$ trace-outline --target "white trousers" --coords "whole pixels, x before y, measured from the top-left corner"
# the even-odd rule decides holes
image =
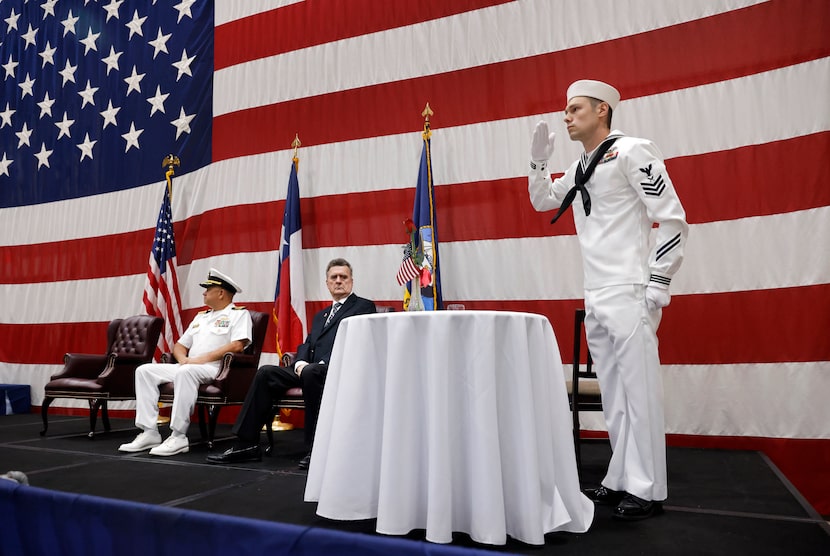
[[[183,365],[175,364],[148,363],[138,367],[135,374],[136,404],[136,426],[143,430],[156,430],[159,411],[158,405],[160,384],[173,381],[175,394],[171,414],[170,426],[173,431],[186,435],[198,393],[199,384],[208,383],[216,377],[219,367],[218,363],[212,363],[199,365],[187,364]]]
[[[661,501],[667,499],[667,480],[663,391],[656,333],[662,314],[661,310],[648,312],[644,295],[645,287],[640,285],[621,285],[585,291],[585,323],[587,342],[592,355],[601,391],[603,411],[613,452],[603,484],[606,488],[629,493],[644,499]]]

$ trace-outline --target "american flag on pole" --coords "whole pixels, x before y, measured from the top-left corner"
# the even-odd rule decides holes
[[[143,303],[147,314],[162,317],[164,324],[156,352],[156,360],[160,360],[161,353],[170,353],[183,332],[180,314],[181,304],[176,266],[176,251],[171,209],[170,188],[166,187],[164,193],[149,258],[149,263],[143,297]]]
[[[328,260],[343,255],[355,268],[355,292],[383,304],[400,304],[400,287],[389,276],[401,262],[400,209],[411,205],[423,143],[416,117],[426,100],[439,109],[440,127],[433,130],[436,201],[440,208],[443,293],[448,302],[462,301],[468,309],[523,311],[546,315],[554,327],[564,360],[569,359],[574,311],[583,301],[579,247],[572,221],[549,225],[550,215],[535,213],[527,197],[528,150],[534,124],[544,116],[559,136],[549,168],[557,176],[582,154],[569,139],[561,118],[567,84],[582,77],[609,81],[623,93],[613,124],[625,134],[652,139],[661,149],[691,226],[684,265],[672,282],[672,301],[659,328],[668,431],[691,444],[764,450],[822,514],[830,514],[830,486],[813,463],[830,459],[830,341],[830,222],[830,68],[830,22],[826,0],[627,0],[585,0],[253,1],[1,1],[0,6],[0,317],[0,382],[30,384],[35,406],[66,352],[93,353],[110,319],[143,311],[141,300],[159,200],[160,162],[170,152],[182,158],[174,191],[178,270],[183,285],[196,282],[216,265],[247,281],[242,305],[269,313],[274,303],[283,190],[273,181],[292,161],[291,141],[299,129],[303,136],[303,260],[310,271],[305,279],[306,309],[313,314],[331,300],[320,276]],[[185,322],[203,307],[199,287],[181,291]],[[269,335],[261,362],[277,363],[277,346]]]

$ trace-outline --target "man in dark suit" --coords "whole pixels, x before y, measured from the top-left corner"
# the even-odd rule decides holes
[[[377,312],[373,301],[352,294],[353,280],[351,264],[344,259],[338,258],[328,262],[326,273],[326,284],[332,297],[332,305],[314,315],[311,329],[304,343],[298,347],[294,364],[289,367],[266,365],[258,370],[233,429],[237,441],[234,446],[221,454],[207,456],[207,461],[211,463],[235,463],[261,460],[261,451],[259,443],[261,429],[270,420],[273,403],[290,388],[302,387],[305,404],[305,441],[309,451],[299,465],[300,469],[307,469],[310,461],[311,451],[328,366],[337,330],[341,321],[350,316]]]

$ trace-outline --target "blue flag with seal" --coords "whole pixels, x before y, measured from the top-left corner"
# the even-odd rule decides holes
[[[423,114],[425,118],[423,137],[423,146],[414,203],[412,220],[415,228],[411,242],[420,276],[408,282],[404,296],[404,309],[408,311],[425,310],[443,310],[443,302],[441,286],[437,223],[431,159],[431,134],[429,118],[432,113],[428,104]]]

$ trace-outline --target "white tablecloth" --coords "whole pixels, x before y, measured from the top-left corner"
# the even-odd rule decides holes
[[[544,544],[544,533],[556,531],[585,532],[592,525],[593,503],[580,492],[574,450],[570,414],[559,351],[549,321],[540,315],[487,311],[444,311],[377,314],[351,317],[340,324],[327,376],[304,499],[318,502],[317,514],[335,520],[377,519],[377,532],[402,536],[414,529],[425,529],[429,542],[451,543],[453,531],[466,532],[478,543],[505,544],[507,535],[529,544]]]

